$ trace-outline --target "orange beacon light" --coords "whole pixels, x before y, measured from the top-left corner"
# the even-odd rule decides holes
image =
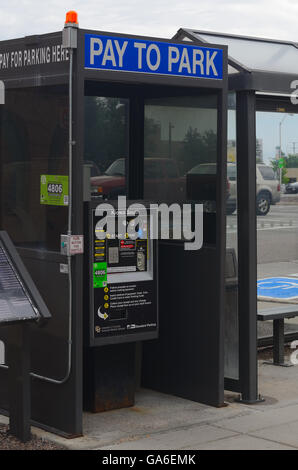
[[[64,27],[62,34],[62,46],[63,48],[72,49],[76,49],[77,47],[77,40],[78,20],[78,16],[77,12],[73,11],[68,11],[66,14],[66,19]]]
[[[67,24],[72,23],[77,25],[78,23],[78,16],[77,12],[73,11],[68,11],[66,14],[66,19],[65,24]]]

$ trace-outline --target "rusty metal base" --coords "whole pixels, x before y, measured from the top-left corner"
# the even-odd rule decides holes
[[[130,407],[134,405],[135,401],[135,369],[136,347],[136,343],[124,343],[86,349],[84,356],[84,410],[96,413],[116,409]]]

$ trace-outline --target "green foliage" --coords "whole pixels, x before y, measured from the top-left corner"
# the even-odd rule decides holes
[[[275,160],[271,160],[271,162],[270,162],[273,169],[276,174],[279,170],[278,161],[276,158]]]
[[[211,130],[206,131],[202,134],[195,128],[189,127],[184,139],[184,144],[183,149],[181,153],[181,159],[184,163],[185,171],[188,171],[192,168],[199,163],[216,163],[217,135]]]
[[[286,167],[289,168],[298,168],[298,155],[291,155],[291,154],[285,159],[286,163]]]
[[[290,179],[286,176],[287,172],[287,157],[283,157],[284,159],[285,166],[282,169],[282,182],[283,184],[287,184],[289,180]],[[280,172],[279,164],[279,160],[275,159],[273,160],[271,160],[271,165],[274,171],[278,178],[279,180],[279,170]]]
[[[121,103],[118,98],[85,97],[85,150],[84,159],[96,162],[101,171],[105,171],[108,166],[116,159],[125,157],[125,151],[127,147],[127,120],[126,115],[127,107]]]

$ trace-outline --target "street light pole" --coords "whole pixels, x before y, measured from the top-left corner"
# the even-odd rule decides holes
[[[293,116],[293,114],[285,114],[279,123],[279,160],[281,160],[282,156],[282,152],[281,148],[282,142],[282,125],[285,120],[288,116]],[[279,170],[280,187],[282,184],[282,167],[280,167]]]

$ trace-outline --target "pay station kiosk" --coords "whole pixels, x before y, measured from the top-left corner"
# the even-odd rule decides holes
[[[157,255],[157,242],[150,237],[150,223],[152,219],[149,207],[130,204],[124,208],[118,208],[118,204],[112,201],[108,204],[99,199],[86,204],[85,208],[87,244],[85,305],[89,305],[89,314],[86,319],[85,376],[85,408],[95,412],[134,405],[134,398],[136,382],[136,342],[158,337]]]
[[[5,103],[0,110],[0,227],[8,232],[52,315],[51,321],[41,329],[30,327],[32,394],[32,420],[40,426],[71,436],[83,434],[82,419],[83,409],[97,411],[133,405],[136,375],[136,346],[143,344],[142,384],[162,391],[160,378],[168,382],[167,392],[217,405],[223,404],[223,357],[225,221],[225,204],[227,193],[225,178],[226,142],[227,52],[225,46],[210,45],[198,46],[187,42],[79,29],[75,15],[69,15],[63,32],[0,42],[0,77],[5,87]],[[109,231],[110,237],[102,238],[96,208],[103,203],[112,205],[104,216],[127,216],[128,223],[133,223],[134,214],[117,212],[118,196],[126,196],[128,201],[140,202],[148,209],[146,201],[178,205],[199,203],[203,205],[204,240],[200,251],[184,251],[184,240],[152,240],[146,227],[138,229],[137,238],[131,241],[122,230]],[[0,408],[6,413],[9,408],[6,367],[0,367]],[[183,388],[181,377],[187,363],[189,384],[195,377],[196,396],[190,396]],[[175,382],[173,367],[177,368],[180,391]],[[152,349],[153,362],[149,360],[145,344]],[[159,372],[153,379],[148,370]],[[157,351],[161,347],[163,358]]]
[[[136,213],[129,208],[124,210],[112,208],[108,211],[106,217],[108,226],[110,217],[112,230],[118,228],[112,233],[107,232],[103,238],[103,216],[96,215],[96,209],[98,203],[90,203],[88,225],[90,235],[89,244],[89,292],[90,310],[89,329],[91,346],[127,342],[141,340],[157,338],[157,250],[156,244],[150,237],[150,215],[147,215],[147,210],[144,206],[143,223],[136,226]],[[129,237],[128,228],[133,229],[133,238]]]

